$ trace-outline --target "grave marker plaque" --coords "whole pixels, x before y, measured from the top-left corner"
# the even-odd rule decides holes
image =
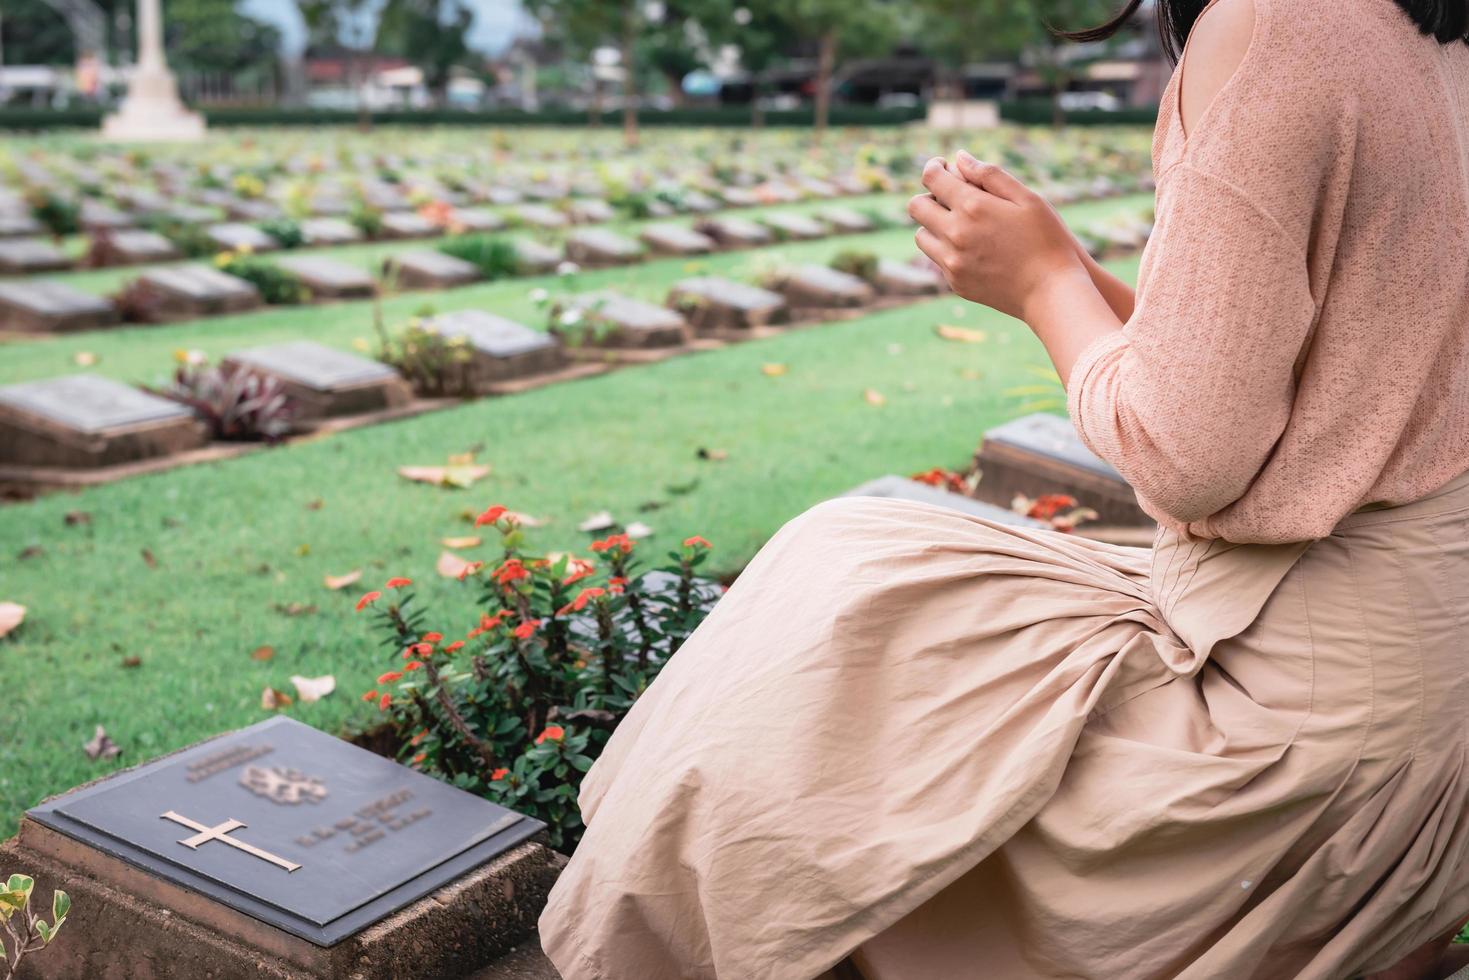
[[[476,281],[480,276],[478,267],[467,261],[440,252],[424,250],[403,253],[390,257],[385,264],[388,274],[395,277],[400,288],[407,289],[439,289],[456,287]]]
[[[501,230],[505,225],[505,219],[494,211],[484,208],[456,208],[453,212],[450,229],[460,232],[487,232]]]
[[[94,236],[88,260],[94,265],[124,265],[151,262],[164,262],[179,258],[181,253],[169,239],[155,232],[138,229],[122,229],[100,232]]]
[[[945,290],[947,286],[942,276],[930,262],[926,267],[887,259],[880,259],[872,282],[883,295],[902,296],[933,295]]]
[[[111,379],[93,375],[80,374],[0,386],[0,463],[25,467],[98,467],[197,448],[205,442],[205,430],[187,407]]]
[[[655,255],[686,256],[711,253],[717,247],[717,243],[710,237],[689,227],[673,224],[658,224],[645,227],[640,233],[639,238]]]
[[[364,269],[323,256],[302,255],[282,257],[277,264],[298,276],[310,292],[314,299],[342,299],[371,297],[375,293],[376,283]]]
[[[6,846],[8,862],[18,855],[48,881],[58,879],[78,895],[70,943],[35,963],[59,976],[130,975],[129,968],[170,956],[171,976],[256,977],[263,962],[288,975],[328,979],[467,976],[510,947],[531,928],[556,871],[553,857],[533,839],[544,825],[286,717],[276,717],[52,798],[27,813],[18,838]]]
[[[689,340],[689,326],[680,314],[666,308],[608,291],[603,291],[575,297],[572,302],[573,307],[582,311],[584,321],[571,327],[552,327],[559,336],[565,336],[570,347],[624,349],[673,348],[684,346]]]
[[[783,322],[787,319],[787,303],[782,295],[762,288],[719,277],[696,277],[677,282],[669,293],[668,305],[682,312],[696,331],[748,330]]]
[[[761,217],[760,222],[775,230],[779,237],[788,240],[809,240],[821,238],[828,234],[827,226],[809,216],[798,214],[771,213]]]
[[[380,237],[387,239],[411,239],[432,237],[441,233],[439,227],[425,217],[413,211],[390,211],[383,214],[381,218]]]
[[[835,234],[854,234],[872,231],[876,225],[870,217],[854,209],[833,207],[825,209],[817,213],[816,217],[830,227]]]
[[[873,287],[859,277],[821,265],[808,265],[791,272],[780,289],[793,307],[804,309],[828,309],[860,307],[869,304],[876,296]]]
[[[616,217],[616,213],[612,206],[604,200],[593,198],[571,200],[568,205],[571,219],[576,223],[589,224],[610,222]]]
[[[71,261],[53,242],[40,238],[10,238],[0,240],[0,274],[19,274],[63,270],[71,267]]]
[[[0,215],[0,238],[10,238],[36,236],[44,234],[45,230],[36,219],[26,212],[16,211],[2,211]]]
[[[576,229],[568,235],[565,245],[565,253],[568,260],[590,268],[608,267],[633,263],[643,259],[643,248],[636,242],[609,230],[600,228]]]
[[[359,229],[346,220],[335,217],[317,217],[301,220],[300,227],[303,239],[307,245],[331,245],[353,243],[362,240],[362,235]]]
[[[513,246],[516,254],[517,272],[527,275],[545,273],[556,269],[562,259],[561,254],[549,246],[529,239],[514,239]]]
[[[280,379],[295,407],[295,420],[311,422],[325,418],[376,411],[405,404],[412,398],[408,385],[393,369],[382,363],[310,341],[296,341],[257,347],[230,354],[223,362],[228,368],[243,368]]]
[[[548,205],[529,204],[520,206],[515,212],[517,219],[522,223],[532,227],[544,229],[560,229],[565,227],[571,222],[566,214]]]
[[[80,291],[59,282],[44,280],[31,280],[22,282],[0,282],[0,329],[30,332],[60,332],[93,329],[114,324],[119,318],[118,312],[111,302],[102,297]]]
[[[1080,505],[1097,510],[1099,524],[1135,526],[1154,523],[1138,505],[1134,492],[1114,468],[1091,452],[1081,441],[1069,419],[1045,413],[1034,413],[1011,421],[986,432],[976,459],[982,474],[974,496],[1004,507],[1018,494],[1032,498],[1051,493],[1064,493],[1075,497]]]
[[[431,323],[445,337],[464,337],[474,354],[470,365],[471,383],[476,390],[483,391],[496,384],[559,370],[566,366],[568,359],[560,342],[551,335],[486,311],[469,309],[448,312],[434,317]]]
[[[267,233],[251,225],[241,223],[231,222],[212,225],[205,229],[205,235],[209,241],[222,250],[247,251],[257,253],[274,251],[279,248],[279,243]]]
[[[139,278],[137,286],[147,297],[147,301],[138,307],[143,318],[151,322],[160,322],[244,311],[261,306],[262,300],[256,288],[249,282],[204,264],[193,264],[147,270]]]
[[[741,218],[727,217],[707,220],[696,226],[696,230],[710,237],[724,247],[750,247],[768,244],[774,239],[773,233],[761,224]]]

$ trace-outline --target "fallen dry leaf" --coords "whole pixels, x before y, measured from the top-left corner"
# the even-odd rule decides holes
[[[467,488],[490,473],[491,467],[483,464],[475,465],[465,465],[400,467],[397,472],[402,477],[411,481],[427,483],[432,485],[457,488]]]
[[[117,757],[121,751],[120,747],[109,737],[102,725],[97,725],[92,739],[84,745],[84,751],[91,760],[105,760]]]
[[[329,590],[337,591],[357,583],[361,578],[363,573],[359,568],[339,576],[324,576],[324,584]]]
[[[578,530],[593,533],[603,531],[614,527],[616,523],[610,512],[604,510],[591,515],[578,525]]]
[[[514,521],[523,527],[529,528],[540,527],[547,523],[546,519],[539,518],[523,513],[512,511],[507,511],[503,516],[505,519]]]
[[[940,324],[935,327],[935,333],[941,338],[952,341],[967,343],[981,343],[988,339],[985,331],[948,324]]]
[[[456,549],[464,549],[477,547],[482,544],[482,538],[478,536],[462,536],[460,537],[446,537],[440,540],[442,544],[445,548]]]
[[[64,524],[67,526],[78,526],[90,524],[92,519],[89,512],[74,510],[66,513],[64,517]]]
[[[336,687],[334,675],[328,675],[312,678],[296,675],[292,675],[289,680],[295,688],[299,699],[303,703],[312,703],[332,694]]]
[[[136,668],[142,665],[142,660],[140,656],[136,655],[128,655],[123,658],[121,665],[125,668]]]
[[[262,662],[271,660],[275,656],[275,651],[273,647],[269,645],[261,645],[251,652],[251,659]]]
[[[714,461],[722,461],[728,458],[728,451],[721,449],[712,449],[700,448],[697,453],[698,457],[702,459]]]
[[[98,363],[99,357],[95,353],[88,351],[78,351],[73,357],[73,361],[77,366],[84,367],[88,367],[93,366]]]
[[[285,603],[276,603],[273,608],[279,614],[290,617],[315,614],[319,609],[316,605],[297,602]]]
[[[641,539],[651,536],[655,531],[647,524],[635,521],[626,526],[625,532],[630,539]]]
[[[18,560],[27,560],[43,556],[45,552],[43,547],[38,545],[32,545],[23,549],[18,555]]]
[[[442,576],[448,578],[460,578],[474,568],[483,564],[481,563],[469,561],[450,551],[443,551],[436,562],[436,571]]]
[[[0,637],[4,637],[22,624],[27,611],[25,606],[11,602],[0,602]]]
[[[266,685],[261,696],[261,709],[271,711],[280,710],[290,705],[293,700],[289,694]]]
[[[782,363],[766,363],[761,366],[762,373],[768,376],[775,377],[785,375],[788,371],[788,366]]]
[[[158,561],[150,549],[144,547],[141,551],[141,557],[147,567],[155,569],[158,565]]]
[[[324,500],[321,498],[316,498],[307,502],[306,507],[307,510],[318,511],[324,507]]]
[[[309,556],[311,549],[310,543],[301,543],[295,550],[295,554],[299,557],[304,557]]]
[[[878,407],[885,405],[886,399],[884,395],[875,389],[868,388],[863,391],[863,399],[869,404]]]
[[[473,465],[475,456],[474,452],[466,452],[464,453],[452,454],[447,457],[447,461],[450,466],[462,466]]]

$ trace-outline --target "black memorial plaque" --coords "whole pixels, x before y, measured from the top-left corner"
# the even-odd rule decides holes
[[[45,802],[28,813],[29,818],[145,870],[321,946],[331,946],[540,833],[544,825],[293,720],[279,716]]]

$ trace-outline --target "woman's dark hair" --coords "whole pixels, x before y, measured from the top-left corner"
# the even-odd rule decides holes
[[[1394,0],[1409,16],[1422,32],[1445,44],[1461,41],[1469,45],[1469,0]],[[1164,50],[1172,61],[1177,61],[1189,33],[1200,14],[1208,4],[1208,0],[1155,0],[1158,27]],[[1084,42],[1105,40],[1120,31],[1142,5],[1143,0],[1127,0],[1123,9],[1109,21],[1094,28],[1069,32],[1056,32],[1061,36],[1074,41]]]

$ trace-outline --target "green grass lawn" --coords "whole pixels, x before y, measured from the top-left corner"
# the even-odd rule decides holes
[[[258,702],[264,686],[289,689],[289,675],[336,674],[340,690],[325,701],[289,708],[294,717],[331,731],[360,724],[373,715],[356,697],[384,667],[376,641],[350,607],[360,591],[329,592],[322,576],[363,568],[365,587],[398,573],[419,578],[446,631],[472,624],[469,588],[433,574],[442,536],[469,533],[465,515],[496,501],[550,521],[531,533],[534,547],[584,549],[592,538],[574,526],[594,510],[651,524],[657,533],[642,547],[657,554],[694,532],[713,540],[717,572],[736,571],[781,524],[810,505],[877,475],[966,465],[984,429],[1015,414],[1022,399],[1005,390],[1033,380],[1026,369],[1048,363],[1023,325],[949,296],[848,321],[364,429],[0,509],[0,598],[29,606],[26,625],[0,644],[0,681],[7,695],[8,734],[0,743],[0,837],[12,832],[20,811],[46,795],[218,732],[266,718]],[[344,305],[108,332],[0,347],[0,381],[65,373],[80,349],[101,356],[94,370],[137,381],[167,372],[173,349],[195,346],[216,354],[234,347],[307,335],[341,347],[369,334],[367,304]],[[390,320],[430,300],[442,309],[483,303],[508,315],[530,315],[530,280],[388,300]],[[494,467],[491,475],[467,492],[407,483],[394,473],[400,464],[434,464],[468,450]],[[612,284],[659,299],[687,263],[668,261],[578,276],[577,288]],[[701,260],[706,271],[745,276],[778,253],[784,260],[824,260],[844,244],[831,240]],[[124,750],[119,760],[93,763],[81,749],[100,723]],[[861,245],[897,256],[912,253],[910,231],[860,236]],[[984,330],[988,339],[971,345],[939,339],[932,328],[943,322]],[[1122,199],[1065,209],[1075,224],[1139,203]],[[862,397],[868,387],[886,396],[880,408]],[[264,644],[276,651],[267,663],[250,658]],[[702,460],[700,449],[724,450],[723,461]],[[67,524],[73,510],[90,514],[90,523]],[[761,371],[768,362],[788,366],[780,377]],[[1115,271],[1135,275],[1136,262],[1123,262]],[[315,610],[286,616],[291,603]]]

